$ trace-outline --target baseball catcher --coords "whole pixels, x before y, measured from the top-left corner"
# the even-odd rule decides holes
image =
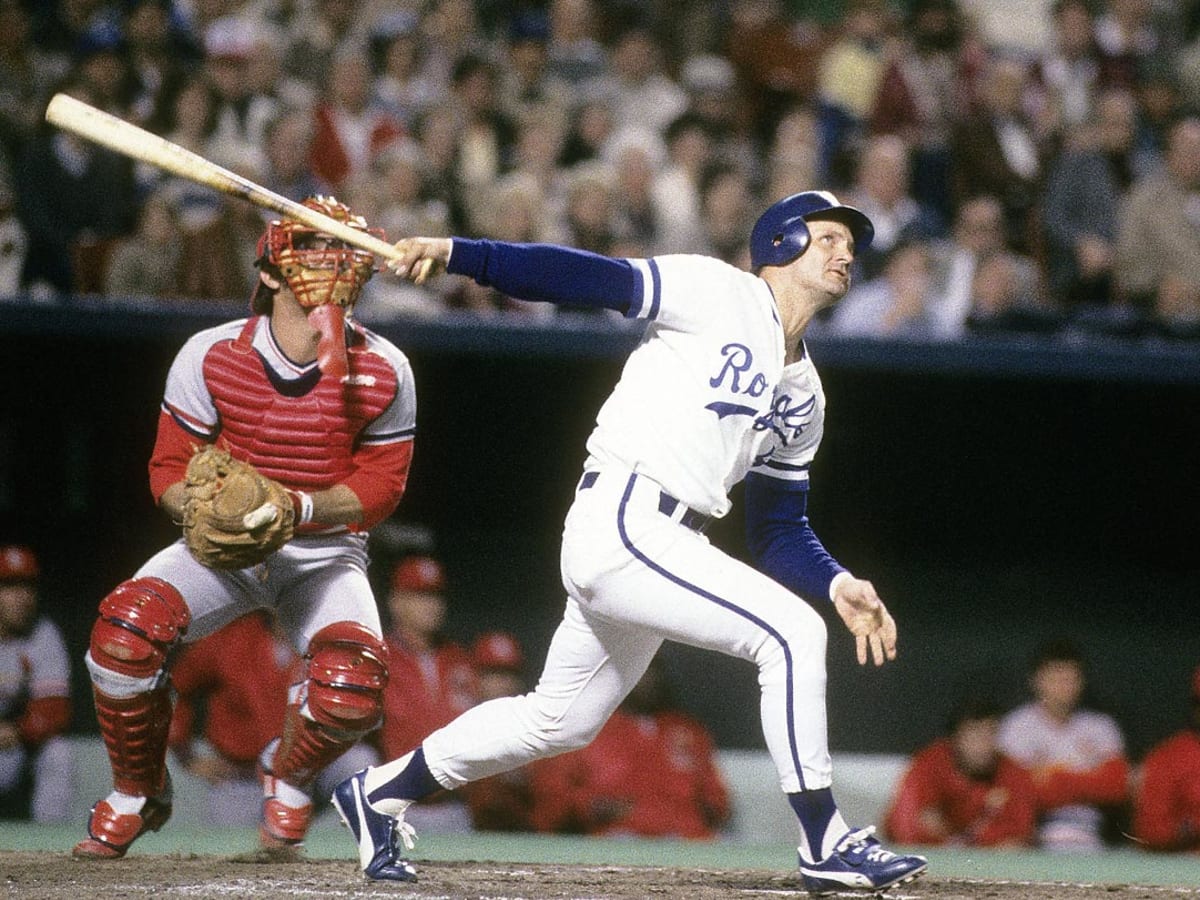
[[[392,513],[405,490],[414,434],[415,394],[409,362],[396,347],[353,321],[354,304],[374,269],[374,257],[294,221],[272,221],[258,243],[259,280],[251,302],[253,316],[201,331],[186,342],[169,369],[150,468],[150,487],[161,509],[184,528],[181,538],[156,554],[102,600],[86,657],[99,724],[113,769],[113,791],[91,809],[87,836],[73,849],[76,856],[119,859],[141,833],[161,827],[172,811],[171,783],[165,760],[172,703],[169,669],[178,645],[205,637],[247,612],[272,610],[304,661],[291,689],[281,734],[266,747],[258,762],[264,792],[260,841],[271,852],[295,853],[305,836],[313,813],[309,787],[318,773],[379,724],[388,669],[379,615],[367,576],[366,530]],[[365,231],[366,223],[334,198],[313,197],[304,205]]]

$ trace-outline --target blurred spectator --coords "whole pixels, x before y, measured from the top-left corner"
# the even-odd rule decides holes
[[[607,144],[617,132],[611,102],[607,97],[592,97],[583,101],[576,110],[569,127],[559,162],[563,166],[569,168],[581,163],[595,160],[601,157]]]
[[[171,678],[177,697],[169,738],[171,750],[187,772],[207,783],[203,820],[208,825],[258,826],[264,790],[255,769],[262,751],[282,731],[291,685],[300,678],[301,659],[266,611],[241,616],[210,636],[185,646],[171,670]],[[311,794],[316,803],[328,797],[336,783],[356,770],[379,762],[376,752],[361,743],[353,747],[316,777]]]
[[[616,186],[611,170],[602,163],[576,167],[573,171],[567,197],[564,220],[561,224],[561,238],[555,242],[604,255],[612,255],[619,236],[617,230]],[[578,311],[596,311],[594,307],[581,306]],[[564,309],[575,307],[558,307]]]
[[[21,284],[36,295],[101,291],[104,269],[113,240],[133,231],[138,205],[130,159],[60,129],[43,124],[18,161],[14,174],[17,210],[30,242]],[[92,102],[94,96],[77,84],[65,91],[83,102]]]
[[[142,297],[167,298],[178,296],[180,288],[181,236],[176,210],[165,192],[159,191],[147,198],[140,211],[138,227],[135,233],[122,239],[115,245],[108,263],[103,293],[116,298]]]
[[[749,250],[746,237],[751,231],[758,212],[747,174],[734,164],[718,163],[707,170],[701,184],[701,192],[703,223],[707,246],[703,252],[743,269],[750,269]]]
[[[1126,86],[1136,84],[1143,64],[1157,53],[1166,51],[1163,38],[1153,20],[1153,0],[1104,0],[1101,11],[1095,21],[1095,35],[1098,48],[1117,83]]]
[[[818,121],[812,110],[802,106],[798,106],[785,113],[780,120],[770,141],[768,149],[765,195],[769,202],[811,189],[813,184],[820,184],[820,138]]]
[[[514,16],[508,30],[506,66],[501,70],[498,94],[500,107],[505,114],[520,125],[533,121],[553,123],[559,131],[565,132],[575,101],[574,91],[569,83],[552,73],[549,66],[548,44],[550,35],[548,19],[542,12],[526,11]]]
[[[1108,304],[1113,298],[1113,257],[1121,204],[1132,180],[1131,157],[1136,119],[1136,103],[1131,93],[1122,89],[1109,89],[1097,99],[1095,116],[1084,125],[1071,128],[1063,151],[1052,161],[1047,175],[1043,201],[1042,222],[1049,289],[1056,300],[1074,306],[1081,304]]]
[[[128,112],[130,119],[146,128],[164,96],[172,96],[188,76],[188,70],[196,64],[201,55],[201,48],[193,44],[171,21],[170,4],[167,0],[134,0],[125,7],[123,30],[132,86]]]
[[[324,85],[337,55],[355,42],[355,26],[364,21],[358,18],[359,6],[358,0],[314,0],[305,4],[279,3],[281,7],[292,7],[292,12],[283,14],[293,16],[285,32],[289,43],[282,54],[286,73],[314,86]]]
[[[1051,41],[1033,60],[1029,98],[1040,129],[1047,134],[1060,134],[1090,121],[1093,117],[1093,105],[1100,91],[1111,86],[1111,73],[1106,71],[1095,40],[1092,6],[1089,0],[1056,0],[1053,7],[1053,28]]]
[[[889,16],[886,0],[849,0],[841,31],[820,61],[817,89],[817,109],[821,138],[820,172],[811,183],[827,184],[839,188],[850,184],[852,168],[851,162],[862,143],[888,59],[885,46]]]
[[[495,67],[482,56],[469,55],[456,62],[451,79],[453,104],[458,116],[457,181],[468,194],[471,190],[485,186],[513,168],[518,132],[517,125],[499,108],[497,94],[497,77]]]
[[[376,61],[374,68],[379,73],[374,81],[374,96],[377,103],[411,130],[417,120],[438,102],[444,94],[446,85],[429,72],[425,62],[428,50],[420,45],[420,18],[415,12],[397,11],[381,18],[376,24],[371,34],[371,44]]]
[[[1005,0],[1001,4],[991,0],[962,0],[963,10],[984,43],[995,51],[1018,58],[1029,58],[1048,45],[1051,39],[1052,9],[1055,5],[1055,0]]]
[[[983,847],[1032,845],[1035,831],[1036,804],[1035,789],[1030,773],[1001,753],[996,741],[1002,712],[999,705],[988,699],[973,699],[961,705],[952,716],[947,734],[916,753],[901,779],[886,818],[885,829],[891,838],[899,843]]]
[[[324,89],[315,111],[315,133],[311,146],[310,159],[313,173],[337,192],[341,192],[346,184],[368,172],[373,161],[388,145],[404,134],[404,128],[400,122],[372,99],[372,72],[365,53],[350,49],[338,53],[333,60]]]
[[[71,809],[74,762],[69,741],[64,737],[70,722],[69,660],[60,628],[39,611],[39,566],[35,554],[25,545],[0,546],[0,819],[31,819],[37,822],[65,822],[76,812]]]
[[[444,104],[432,107],[417,123],[417,138],[427,164],[427,187],[433,196],[445,203],[451,225],[451,233],[469,233],[469,225],[464,198],[464,187],[460,180],[459,165],[459,120],[455,110]]]
[[[264,167],[259,176],[261,185],[278,194],[298,202],[311,196],[332,194],[332,189],[317,176],[312,167],[312,147],[315,136],[315,125],[312,115],[304,108],[282,107],[264,127]]]
[[[1121,297],[1131,303],[1150,310],[1166,325],[1180,329],[1194,328],[1200,321],[1200,155],[1200,118],[1191,117],[1180,121],[1171,131],[1164,170],[1136,181],[1121,212],[1118,229],[1115,268]]]
[[[12,298],[21,291],[21,276],[28,248],[28,239],[24,228],[15,212],[10,170],[5,156],[0,151],[0,299]]]
[[[1128,798],[1129,765],[1120,728],[1109,715],[1081,707],[1085,684],[1084,661],[1079,649],[1065,640],[1051,640],[1038,649],[1031,671],[1030,684],[1034,699],[1007,714],[1001,724],[999,743],[1001,750],[1032,773],[1037,791],[1039,817],[1037,838],[1040,848],[1061,852],[1089,852],[1104,848],[1106,816],[1121,810]]]
[[[553,113],[544,115],[531,114],[524,122],[518,133],[512,169],[501,178],[522,177],[530,180],[536,185],[545,206],[543,217],[549,221],[561,216],[564,209],[570,174],[559,167],[558,162],[562,152],[564,139],[563,122]],[[481,211],[477,202],[472,209],[472,221],[478,223]],[[481,229],[481,233],[488,233],[486,229]]]
[[[915,195],[911,190],[909,146],[897,135],[876,135],[866,143],[856,164],[853,185],[846,195],[845,202],[863,211],[871,220],[876,230],[870,246],[855,253],[855,277],[861,280],[873,279],[880,274],[890,253],[901,243],[936,239],[946,236],[946,227],[937,210]]]
[[[1144,64],[1133,89],[1138,102],[1138,123],[1132,159],[1135,177],[1147,176],[1164,165],[1170,134],[1180,118],[1200,112],[1200,105],[1193,94],[1190,100],[1182,94],[1178,73],[1171,61],[1155,56]]]
[[[873,133],[894,133],[905,139],[912,149],[912,192],[937,209],[945,221],[951,218],[956,205],[951,172],[951,143],[954,126],[965,119],[973,102],[984,55],[976,43],[966,37],[962,15],[954,0],[913,0],[908,9],[901,43],[891,54],[877,93],[869,127]]]
[[[764,174],[764,165],[736,79],[736,73],[728,60],[715,54],[694,54],[683,63],[680,79],[689,99],[688,109],[704,124],[712,145],[712,157],[718,162],[739,167],[756,183],[760,183]]]
[[[703,176],[712,160],[712,145],[707,129],[702,120],[688,112],[669,124],[665,137],[667,159],[658,176],[654,190],[659,199],[658,207],[662,215],[660,225],[660,252],[673,253],[698,252],[704,245],[704,238],[700,190]]]
[[[981,261],[987,258],[997,258],[990,275],[1004,277],[1008,268],[1016,278],[1015,293],[1022,298],[1022,306],[1039,305],[1042,294],[1039,269],[1031,258],[1006,253],[1003,212],[1000,202],[994,197],[984,195],[967,200],[959,209],[950,240],[935,243],[933,247],[934,265],[933,296],[928,303],[939,333],[952,338],[963,334],[973,314],[982,326],[987,316],[983,309],[977,309],[977,292],[982,288],[984,293],[994,297],[997,288],[1008,291],[992,277],[978,277]],[[996,305],[985,300],[982,305],[988,307]]]
[[[263,220],[256,208],[233,197],[221,197],[217,215],[202,228],[184,231],[180,264],[181,292],[183,297],[206,299],[232,299],[249,298],[258,280],[254,266],[257,243],[263,232]]]
[[[688,98],[684,90],[665,73],[660,49],[649,31],[643,28],[634,27],[624,30],[617,38],[611,51],[609,74],[593,82],[588,89],[610,96],[614,117],[620,123],[637,123],[662,135],[670,123],[688,109]]]
[[[661,208],[666,198],[657,189],[660,168],[665,158],[665,151],[662,141],[647,129],[630,128],[618,133],[607,145],[605,155],[614,172],[617,183],[618,229],[624,243],[631,250],[638,249],[628,255],[646,257],[653,256],[661,245],[663,229],[662,223],[671,215],[670,210]]]
[[[45,53],[32,39],[32,21],[26,6],[19,0],[0,0],[0,147],[12,158],[16,158],[38,130],[45,103],[55,85],[62,81],[68,70],[68,60]]]
[[[980,194],[989,194],[999,198],[1004,209],[1008,242],[1013,248],[1028,253],[1035,243],[1033,231],[1043,170],[1043,147],[1038,129],[1023,107],[1029,81],[1028,68],[1021,62],[995,57],[987,63],[980,85],[980,100],[977,110],[960,120],[953,129],[952,154],[956,196],[960,200]]]
[[[1045,304],[1041,296],[1033,287],[1035,274],[1030,260],[1006,250],[998,250],[978,257],[971,284],[970,309],[965,325],[970,333],[985,333],[1044,332],[1056,330],[1064,322],[1058,308]]]
[[[536,768],[533,764],[474,782],[464,788],[475,829],[488,831],[517,832],[532,831],[533,797],[531,770]],[[480,702],[524,693],[527,689],[524,671],[524,655],[518,640],[509,633],[496,631],[480,635],[472,646],[471,656],[478,680]]]
[[[134,98],[135,86],[127,59],[127,50],[120,31],[115,28],[87,33],[80,37],[73,50],[70,78],[78,82],[89,95],[90,104],[121,118],[128,117],[129,104]]]
[[[940,339],[948,337],[939,330],[939,322],[930,306],[931,290],[931,258],[929,246],[924,242],[912,240],[897,245],[888,258],[880,275],[861,284],[853,285],[847,294],[834,309],[830,321],[830,331],[838,336],[924,340]]]
[[[539,831],[589,834],[713,839],[730,817],[729,791],[717,766],[713,741],[704,725],[674,706],[661,663],[653,661],[646,673],[606,723],[592,743],[586,748],[538,761],[533,767],[534,823]]]
[[[548,49],[550,71],[577,89],[606,72],[608,63],[607,52],[598,38],[596,12],[592,0],[551,0],[548,9],[550,35]]]
[[[1187,727],[1152,748],[1141,765],[1139,783],[1135,796],[1133,828],[1136,839],[1149,849],[1160,851],[1200,851],[1200,666],[1192,674]]]
[[[797,104],[810,103],[815,95],[818,65],[824,48],[823,31],[810,23],[793,22],[781,0],[734,0],[730,5],[725,51],[737,71],[745,90],[745,99],[756,136],[761,140],[774,133],[780,116]]]
[[[414,749],[427,735],[476,703],[476,679],[470,657],[464,646],[445,637],[443,633],[447,611],[443,565],[430,556],[407,556],[393,568],[386,602],[391,624],[387,633],[389,681],[384,694],[384,722],[378,734],[381,754],[388,760]],[[461,832],[471,830],[470,817],[463,798],[446,792],[440,802],[426,803],[414,826],[428,832]]]
[[[375,161],[375,174],[365,181],[361,206],[363,213],[372,224],[381,228],[394,239],[412,235],[449,235],[448,208],[443,200],[430,196],[428,190],[428,162],[421,147],[413,139],[403,138],[390,144]],[[358,203],[352,208],[359,209]]]

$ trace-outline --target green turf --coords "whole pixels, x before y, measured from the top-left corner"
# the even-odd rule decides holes
[[[633,839],[594,839],[569,837],[491,834],[451,835],[426,834],[419,839],[413,860],[463,861],[476,860],[535,863],[571,863],[626,866],[647,865],[785,870],[794,865],[794,849],[787,845],[729,842],[708,843]],[[965,879],[1112,884],[1170,885],[1200,888],[1200,858],[1195,855],[1154,855],[1130,849],[1112,850],[1097,854],[1064,855],[1022,851],[920,849],[930,860],[930,875]],[[221,829],[169,824],[162,832],[141,837],[133,853],[187,853],[229,855],[253,850],[257,833],[252,829]],[[68,850],[81,835],[79,827],[5,823],[0,826],[0,850]],[[347,832],[334,825],[321,823],[311,831],[307,846],[309,857],[354,859],[354,850]]]

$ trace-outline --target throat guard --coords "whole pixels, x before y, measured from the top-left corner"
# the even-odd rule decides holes
[[[344,378],[348,372],[343,320],[351,313],[364,285],[370,280],[375,270],[374,255],[312,227],[292,220],[275,220],[270,222],[258,245],[258,265],[276,270],[301,307],[309,312],[309,320],[321,336],[318,357],[322,372],[337,379]],[[363,218],[352,213],[348,207],[334,198],[317,195],[303,201],[303,205],[382,240],[383,230],[369,228]],[[268,310],[260,286],[251,305],[259,313]]]

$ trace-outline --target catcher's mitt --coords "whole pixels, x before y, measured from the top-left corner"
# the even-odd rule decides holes
[[[218,569],[240,569],[256,564],[285,544],[293,536],[294,509],[290,495],[282,485],[264,476],[251,465],[232,458],[227,451],[208,445],[196,450],[187,467],[185,487],[187,497],[184,509],[183,530],[186,544],[197,560],[208,567]]]

